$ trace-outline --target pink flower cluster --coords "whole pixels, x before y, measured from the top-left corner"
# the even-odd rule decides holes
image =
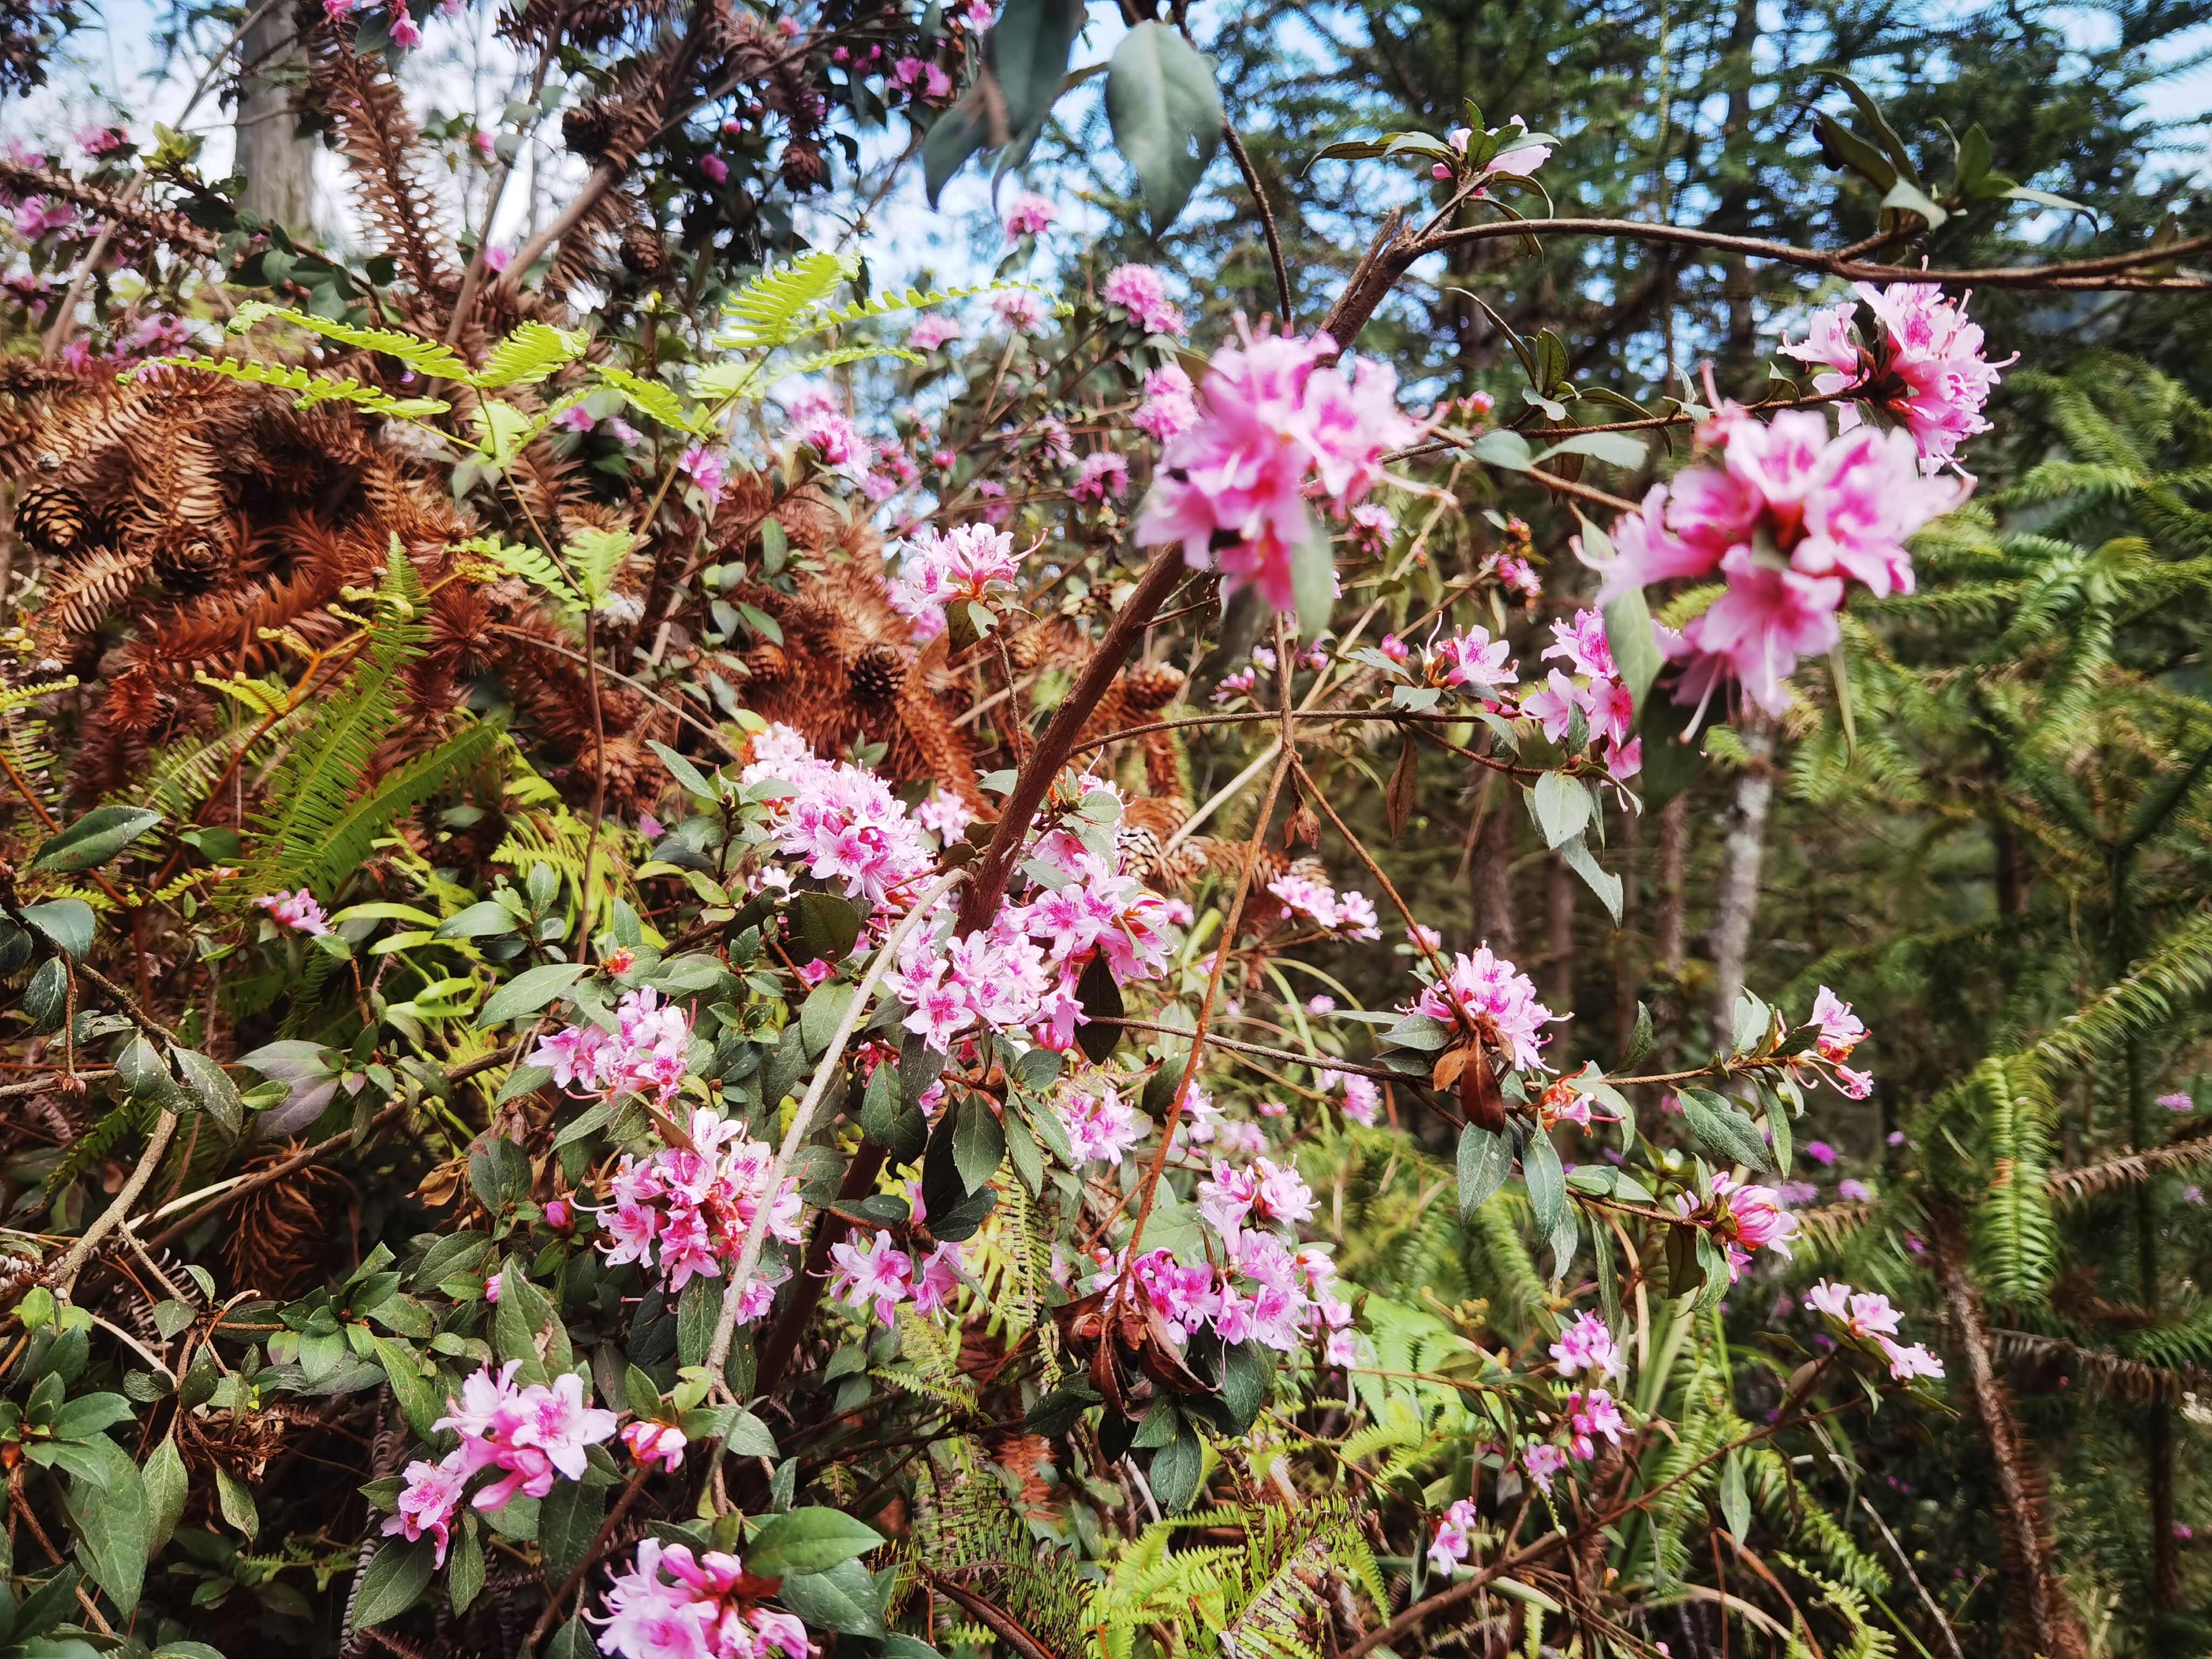
[[[1455,1499],[1439,1522],[1427,1555],[1435,1572],[1447,1576],[1455,1566],[1466,1561],[1471,1553],[1474,1535],[1480,1525],[1479,1511],[1473,1499]]]
[[[777,724],[754,737],[752,761],[739,775],[744,785],[773,779],[789,788],[772,825],[771,836],[779,853],[800,863],[811,878],[825,883],[842,882],[846,898],[865,898],[879,912],[903,903],[934,867],[934,854],[906,806],[882,778],[864,769],[818,758],[799,733]]]
[[[1677,1212],[1704,1230],[1725,1250],[1732,1283],[1740,1279],[1751,1260],[1751,1251],[1769,1248],[1787,1260],[1792,1256],[1788,1242],[1796,1236],[1800,1225],[1776,1190],[1762,1186],[1740,1183],[1729,1173],[1713,1176],[1711,1198],[1703,1204],[1694,1203],[1688,1194],[1675,1194]]]
[[[1626,1375],[1626,1362],[1605,1320],[1598,1315],[1584,1312],[1562,1330],[1560,1340],[1549,1349],[1561,1377],[1571,1377],[1585,1371],[1595,1376],[1608,1376],[1617,1379]]]
[[[632,1566],[615,1577],[607,1588],[605,1615],[589,1615],[601,1627],[597,1645],[623,1659],[811,1659],[816,1650],[798,1617],[756,1605],[739,1593],[744,1571],[738,1558],[715,1550],[696,1555],[689,1547],[648,1537],[640,1540]]]
[[[1117,1167],[1125,1155],[1152,1132],[1153,1123],[1125,1101],[1111,1085],[1101,1082],[1096,1090],[1072,1090],[1060,1095],[1053,1101],[1054,1109],[1069,1140],[1079,1166],[1098,1161]]]
[[[1444,981],[1425,986],[1413,1009],[1457,1030],[1470,1023],[1487,1043],[1510,1054],[1516,1070],[1540,1067],[1544,1026],[1554,1019],[1551,1011],[1538,1000],[1534,982],[1510,961],[1496,955],[1485,944],[1472,955],[1455,952]]]
[[[1842,1001],[1824,984],[1818,990],[1809,1024],[1820,1028],[1812,1054],[1797,1060],[1797,1070],[1817,1076],[1822,1061],[1829,1067],[1837,1087],[1850,1099],[1864,1099],[1871,1092],[1873,1079],[1869,1073],[1852,1069],[1844,1063],[1868,1033],[1864,1024],[1853,1014],[1850,1005]]]
[[[679,1093],[687,1070],[692,1019],[684,1008],[661,1002],[659,993],[648,988],[624,993],[617,1007],[617,1027],[611,1032],[587,1021],[541,1038],[526,1063],[550,1067],[558,1088],[577,1087],[605,1098],[622,1094],[648,1096],[664,1109]]]
[[[327,915],[309,890],[303,887],[296,891],[258,896],[253,902],[268,912],[276,924],[310,936],[322,936],[331,933]]]
[[[887,586],[892,607],[914,623],[917,639],[931,639],[946,627],[945,607],[949,602],[985,599],[1012,586],[1021,568],[1010,533],[981,523],[957,526],[948,532],[926,526],[902,544],[902,559],[897,574]]]
[[[1509,642],[1502,638],[1493,640],[1486,629],[1476,624],[1434,641],[1428,647],[1426,669],[1431,684],[1453,688],[1494,690],[1511,685],[1517,678],[1518,668],[1512,659]]]
[[[1568,667],[1551,669],[1546,685],[1522,696],[1521,712],[1540,721],[1547,736],[1554,742],[1564,741],[1577,712],[1582,714],[1591,743],[1602,744],[1605,763],[1614,779],[1624,780],[1641,770],[1642,740],[1629,737],[1635,713],[1632,695],[1620,681],[1600,611],[1579,610],[1572,622],[1553,621],[1554,643],[1541,652],[1541,659],[1564,658]]]
[[[1211,1177],[1200,1182],[1198,1188],[1200,1214],[1226,1238],[1234,1238],[1253,1220],[1289,1229],[1311,1218],[1315,1210],[1312,1191],[1294,1167],[1280,1166],[1262,1157],[1242,1170],[1218,1159],[1214,1163]]]
[[[1158,1312],[1171,1337],[1181,1341],[1207,1328],[1228,1346],[1254,1340],[1281,1352],[1295,1352],[1310,1334],[1325,1333],[1325,1364],[1355,1364],[1351,1306],[1334,1293],[1335,1266],[1325,1247],[1309,1244],[1291,1248],[1273,1234],[1250,1229],[1224,1237],[1226,1247],[1222,1267],[1207,1262],[1183,1266],[1164,1248],[1140,1255],[1131,1274],[1134,1289]],[[1085,1286],[1091,1291],[1105,1291],[1121,1281],[1124,1271],[1121,1254],[1098,1251],[1099,1271]]]
[[[1224,593],[1254,584],[1274,609],[1293,609],[1292,551],[1316,533],[1304,499],[1310,482],[1340,514],[1361,500],[1383,476],[1382,456],[1412,435],[1413,426],[1395,407],[1396,376],[1389,366],[1364,360],[1348,380],[1340,368],[1323,365],[1337,353],[1331,337],[1254,336],[1245,330],[1243,344],[1215,354],[1199,392],[1200,420],[1167,444],[1157,483],[1135,530],[1139,544],[1180,543],[1191,568],[1222,568]]]
[[[1195,426],[1200,419],[1194,388],[1187,374],[1178,365],[1170,364],[1148,373],[1143,383],[1143,400],[1131,418],[1133,425],[1158,442],[1166,443]]]
[[[765,1204],[769,1235],[791,1244],[802,1240],[802,1205],[794,1179],[787,1177],[770,1198],[773,1148],[748,1136],[740,1123],[725,1120],[711,1109],[699,1108],[691,1115],[689,1147],[664,1147],[641,1161],[625,1152],[608,1183],[612,1212],[600,1211],[608,1266],[637,1263],[660,1273],[672,1291],[680,1291],[694,1275],[717,1279],[736,1260]],[[763,1275],[744,1288],[741,1316],[746,1322],[763,1316],[773,1299],[775,1284]]]
[[[1308,876],[1288,873],[1270,882],[1266,890],[1281,903],[1286,915],[1304,916],[1327,932],[1359,940],[1373,940],[1380,939],[1379,919],[1371,902],[1359,890],[1334,890],[1328,883]]]
[[[1904,427],[1917,447],[1922,467],[1929,472],[1954,463],[1957,447],[1964,440],[1991,428],[1982,410],[2000,378],[1999,370],[2017,360],[2017,356],[1993,364],[1984,354],[1984,331],[1965,316],[1970,294],[1955,305],[1933,283],[1893,283],[1881,288],[1861,283],[1853,290],[1881,325],[1881,337],[1871,349],[1861,345],[1853,322],[1857,302],[1848,299],[1814,314],[1804,343],[1780,347],[1782,353],[1834,371],[1815,376],[1814,388],[1826,394],[1856,388],[1870,405]],[[1856,423],[1858,410],[1847,404],[1841,416],[1846,428]]]
[[[806,388],[793,398],[787,407],[793,429],[799,441],[813,447],[826,467],[852,474],[864,469],[873,450],[859,433],[831,391],[818,386]]]
[[[459,1400],[447,1399],[447,1413],[433,1428],[460,1434],[460,1444],[437,1464],[418,1460],[408,1467],[396,1514],[383,1522],[383,1534],[413,1540],[427,1534],[436,1540],[436,1559],[442,1565],[454,1514],[465,1484],[482,1469],[497,1468],[503,1477],[478,1490],[473,1506],[487,1512],[499,1510],[517,1497],[543,1498],[550,1491],[556,1474],[574,1481],[584,1476],[588,1447],[608,1439],[616,1432],[616,1414],[586,1405],[581,1377],[565,1372],[548,1384],[514,1385],[521,1361],[508,1361],[495,1377],[487,1367],[465,1380]]]
[[[1101,296],[1110,305],[1121,307],[1149,334],[1182,335],[1188,326],[1183,312],[1167,297],[1164,276],[1156,267],[1134,264],[1121,265],[1108,274],[1101,286]]]
[[[1900,1329],[1900,1315],[1881,1294],[1855,1291],[1849,1285],[1823,1279],[1808,1293],[1806,1305],[1834,1321],[1849,1338],[1874,1346],[1887,1361],[1893,1381],[1908,1382],[1917,1377],[1942,1378],[1945,1374],[1942,1364],[1923,1344],[1905,1345],[1897,1340]]]
[[[950,97],[953,84],[946,70],[937,63],[910,56],[896,60],[890,78],[890,84],[926,101],[937,102]]]
[[[1124,456],[1111,451],[1100,451],[1084,458],[1076,483],[1071,488],[1071,498],[1079,502],[1099,503],[1119,496],[1128,483],[1128,465]]]
[[[1862,428],[1832,437],[1819,412],[1786,410],[1763,425],[1739,407],[1729,406],[1699,435],[1723,452],[1721,466],[1692,468],[1650,491],[1640,514],[1618,521],[1612,534],[1618,557],[1607,575],[1606,594],[1674,578],[1724,577],[1728,591],[1675,635],[1660,635],[1668,656],[1686,661],[1676,701],[1703,704],[1723,682],[1736,681],[1754,703],[1777,716],[1789,705],[1785,680],[1800,658],[1826,653],[1841,639],[1838,614],[1848,581],[1856,580],[1877,598],[1913,590],[1913,569],[1904,539],[1960,502],[1969,487],[1923,476],[1913,441],[1902,432]]]
[[[907,345],[912,349],[922,352],[933,351],[961,336],[962,327],[957,319],[942,314],[930,313],[918,319],[909,331]]]
[[[994,296],[991,307],[999,320],[1017,334],[1033,335],[1042,331],[1051,313],[1045,301],[1036,293],[1024,289],[1001,291]]]
[[[896,1308],[910,1298],[918,1313],[932,1316],[944,1310],[960,1282],[957,1270],[963,1256],[959,1245],[941,1243],[918,1262],[899,1246],[888,1231],[878,1231],[865,1249],[845,1241],[832,1247],[831,1293],[855,1308],[872,1309],[877,1320],[887,1328],[893,1324]]]
[[[695,445],[687,448],[678,460],[678,471],[700,489],[710,509],[718,502],[726,485],[726,465],[720,456],[705,447]]]
[[[1056,208],[1048,198],[1032,191],[1023,191],[1016,194],[1009,202],[1003,221],[1004,228],[1008,239],[1042,234],[1057,219]]]

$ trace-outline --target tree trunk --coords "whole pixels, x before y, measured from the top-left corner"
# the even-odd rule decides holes
[[[1749,945],[1757,909],[1765,830],[1772,794],[1771,757],[1776,736],[1771,723],[1754,717],[1746,719],[1742,735],[1750,758],[1736,782],[1727,818],[1723,860],[1716,897],[1711,939],[1716,973],[1714,1017],[1719,1031],[1729,1031],[1736,1000],[1743,988]]]
[[[2029,1619],[2041,1659],[2087,1659],[2088,1647],[2085,1632],[2053,1564],[2054,1545],[2044,1505],[2045,1482],[2015,1415],[2009,1389],[1993,1365],[1990,1335],[1979,1297],[1966,1276],[1967,1244],[1958,1215],[1945,1207],[1931,1212],[1936,1272],[1958,1347],[1966,1364],[1968,1389],[1984,1426],[2006,1508],[2007,1541],[2027,1581]]]
[[[1547,994],[1554,1012],[1569,1008],[1573,1005],[1575,953],[1574,927],[1577,895],[1579,879],[1564,860],[1555,856],[1549,860],[1547,897],[1548,945],[1547,952],[1551,963]]]
[[[1508,793],[1507,798],[1492,804],[1481,825],[1474,857],[1471,886],[1473,921],[1477,939],[1500,954],[1512,956],[1517,938],[1509,869],[1514,845],[1513,823],[1516,810]]]
[[[274,6],[258,19],[242,38],[233,169],[246,179],[239,204],[268,221],[295,229],[313,228],[314,140],[299,137],[297,92],[307,71],[295,17],[289,7]]]

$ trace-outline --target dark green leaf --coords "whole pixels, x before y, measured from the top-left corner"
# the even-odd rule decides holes
[[[606,1489],[566,1480],[556,1480],[551,1492],[540,1502],[538,1538],[546,1583],[557,1589],[576,1566],[582,1563],[605,1515]]]
[[[1212,64],[1167,23],[1146,20],[1130,31],[1112,56],[1105,91],[1105,104],[1116,145],[1138,173],[1148,216],[1156,235],[1178,217],[1219,145],[1224,113]]]
[[[216,1060],[191,1048],[174,1048],[171,1051],[182,1075],[187,1100],[211,1118],[228,1133],[235,1136],[243,1131],[245,1107],[238,1089]]]
[[[1096,952],[1078,981],[1077,995],[1086,1018],[1094,1022],[1121,1019],[1126,1012],[1121,993],[1103,951]],[[1077,1042],[1083,1053],[1095,1065],[1103,1065],[1122,1037],[1122,1029],[1117,1024],[1091,1024],[1078,1027]]]
[[[109,805],[95,808],[40,846],[29,867],[34,871],[78,872],[103,865],[162,819],[159,811],[122,805]]]
[[[1694,1138],[1711,1152],[1733,1164],[1741,1164],[1755,1170],[1770,1171],[1774,1168],[1771,1151],[1753,1121],[1732,1102],[1708,1090],[1686,1087],[1677,1091],[1686,1123]]]
[[[1552,1231],[1565,1203],[1565,1186],[1563,1169],[1556,1148],[1546,1133],[1533,1133],[1521,1156],[1523,1177],[1540,1229],[1548,1236]]]
[[[1509,1137],[1470,1123],[1462,1130],[1458,1146],[1457,1160],[1460,1208],[1462,1217],[1469,1217],[1502,1187],[1511,1171],[1513,1157]]]
[[[503,986],[487,1000],[476,1022],[478,1029],[488,1029],[511,1020],[536,1014],[592,972],[588,964],[578,963],[546,963],[524,971]]]
[[[811,1626],[860,1637],[880,1637],[885,1633],[882,1600],[877,1583],[860,1562],[847,1559],[825,1571],[786,1574],[777,1595],[788,1608]],[[748,1571],[768,1577],[751,1553],[744,1560]]]
[[[93,943],[96,925],[95,915],[88,904],[78,899],[61,899],[25,907],[21,919],[54,945],[74,959],[82,959]]]
[[[819,1574],[880,1547],[884,1540],[872,1528],[837,1510],[811,1505],[769,1518],[756,1533],[744,1556],[748,1571],[765,1578],[798,1574]]]
[[[964,1189],[971,1194],[983,1188],[997,1171],[1005,1156],[1006,1133],[988,1098],[980,1093],[970,1093],[961,1102],[952,1141],[954,1162]]]
[[[383,1545],[363,1571],[353,1608],[352,1629],[365,1629],[390,1620],[410,1609],[428,1585],[434,1570],[434,1540],[426,1536],[410,1542],[394,1540]]]
[[[1198,1495],[1203,1468],[1202,1446],[1195,1432],[1187,1429],[1183,1434],[1154,1453],[1146,1475],[1154,1499],[1166,1514],[1178,1514],[1188,1510]]]

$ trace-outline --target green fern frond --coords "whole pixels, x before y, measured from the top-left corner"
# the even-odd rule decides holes
[[[322,375],[298,367],[245,360],[174,356],[149,360],[152,363],[197,370],[240,382],[266,386],[298,393],[294,407],[304,410],[324,402],[342,401],[370,413],[416,421],[449,411],[451,404],[435,398],[400,398],[346,377]]]
[[[854,256],[814,250],[783,266],[769,270],[745,284],[724,307],[730,323],[717,341],[725,348],[737,349],[772,349],[787,344],[821,322],[815,313],[839,289],[859,275],[860,261]]]
[[[1972,1108],[1988,1145],[1989,1182],[1970,1218],[1975,1256],[1992,1294],[2005,1301],[2030,1302],[2042,1299],[2057,1269],[2061,1243],[2047,1186],[2057,1125],[2057,1106],[2046,1082],[2033,1060],[2017,1057],[1984,1060],[1967,1085],[1975,1097]]]
[[[319,892],[336,890],[349,873],[365,864],[375,841],[397,817],[435,795],[453,779],[472,769],[496,750],[501,730],[495,724],[477,724],[464,730],[392,773],[373,790],[350,803],[329,825],[325,838],[307,858],[294,863],[289,877]]]
[[[582,356],[589,346],[588,337],[580,331],[563,331],[540,321],[529,319],[497,342],[487,355],[483,368],[465,376],[477,388],[490,389],[541,383],[560,368]]]
[[[249,301],[240,307],[228,325],[232,333],[243,333],[267,319],[281,320],[335,342],[392,356],[417,373],[435,379],[467,382],[473,377],[466,362],[442,343],[393,330],[364,327],[260,301]]]

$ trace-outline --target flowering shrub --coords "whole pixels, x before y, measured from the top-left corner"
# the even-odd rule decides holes
[[[1219,325],[1207,275],[1076,251],[1068,198],[1010,185],[994,210],[1011,275],[1066,254],[1048,283],[879,290],[857,254],[815,251],[744,271],[717,236],[768,246],[859,125],[906,121],[931,192],[982,149],[1019,167],[1049,117],[1073,26],[1034,0],[840,22],[739,12],[605,69],[586,18],[512,20],[584,92],[562,124],[591,181],[520,248],[435,247],[396,65],[444,15],[332,3],[311,40],[313,92],[370,188],[380,252],[354,270],[228,205],[177,150],[152,172],[191,214],[51,180],[7,204],[39,266],[102,213],[191,249],[213,217],[241,297],[172,283],[191,313],[117,314],[0,428],[30,584],[9,688],[0,921],[14,1123],[0,1168],[0,1450],[14,1542],[0,1641],[9,1651],[443,1650],[722,1659],[1080,1655],[1660,1650],[1665,1615],[1703,1598],[1794,1650],[1884,1651],[1868,1600],[1885,1575],[1851,1457],[1887,1455],[1846,1413],[1929,1431],[1966,1398],[2008,1477],[2022,1454],[1990,1304],[2060,1320],[2046,1212],[2201,1159],[2194,1140],[2061,1172],[2046,1067],[2088,1053],[2085,1016],[1924,1101],[1881,1069],[1909,1047],[1847,938],[1797,950],[1794,985],[1747,982],[1758,823],[1785,741],[1814,787],[1913,796],[1905,739],[1953,669],[1876,702],[1882,736],[1858,748],[1850,675],[1892,686],[1910,652],[1873,630],[1923,582],[1972,571],[1972,609],[2026,556],[1990,544],[1960,446],[1995,430],[2001,369],[1944,271],[1873,283],[1857,261],[1950,212],[1896,173],[1877,243],[1796,258],[1857,285],[1780,352],[1818,373],[1750,404],[1692,385],[1596,396],[1556,331],[1494,324],[1526,374],[1420,404],[1431,377],[1357,348],[1365,323],[1419,259],[1471,242],[1589,233],[1534,216],[1567,146],[1521,122],[1388,135],[1336,159],[1410,167],[1434,214],[1395,216],[1328,313]],[[1223,135],[1211,65],[1176,27],[1138,16],[1108,66],[1107,115],[1156,227],[1177,216]],[[2023,795],[2061,801],[2124,902],[2151,830],[2066,782],[2075,740],[1945,812],[2016,841]],[[1650,822],[1697,779],[1735,791],[1705,969],[1682,940],[1687,810]],[[2051,641],[2056,598],[2017,624],[2053,679],[1975,706],[1978,732],[2093,691]],[[2041,1651],[2081,1653],[2033,1516],[2019,1516]],[[2136,978],[2123,951],[2102,1009],[2172,1008],[2196,958]],[[2121,747],[2199,720],[2178,684],[2107,734]],[[2106,1370],[2163,1401],[2166,1328]],[[2172,590],[2117,540],[2094,597]],[[508,167],[522,135],[469,123],[453,165]],[[1505,902],[1527,871],[1543,872],[1549,942]],[[2136,1141],[2152,1097],[2134,1028],[2124,1073]],[[2175,811],[2206,769],[2142,762]],[[2025,925],[2014,889],[1958,938]],[[2004,1241],[1988,1296],[1966,1265],[1985,1236]],[[103,127],[79,148],[113,168],[131,146]],[[1638,966],[1644,904],[1672,944]]]

